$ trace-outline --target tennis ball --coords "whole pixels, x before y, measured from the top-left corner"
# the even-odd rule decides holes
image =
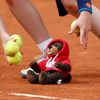
[[[22,58],[22,54],[19,52],[18,52],[13,56],[7,56],[7,60],[9,64],[19,64],[21,62]]]
[[[76,35],[79,36],[80,36],[80,28],[78,26],[75,31]],[[77,20],[73,20],[75,21],[72,21],[71,26],[71,30],[73,28]]]
[[[10,41],[10,40],[6,42],[4,46],[4,48],[5,54],[10,56],[15,54],[19,51],[19,47],[16,42]]]
[[[10,39],[15,42],[20,46],[18,47],[22,47],[23,43],[23,40],[21,36],[17,34],[14,34],[10,36]]]

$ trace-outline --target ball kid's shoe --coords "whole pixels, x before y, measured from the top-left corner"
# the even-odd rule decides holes
[[[22,78],[27,78],[27,72],[28,70],[32,70],[32,68],[29,68],[21,70],[20,75]]]
[[[38,55],[37,54],[34,58],[38,63],[44,60],[48,59],[48,55],[47,57],[45,50],[43,53],[44,54]]]

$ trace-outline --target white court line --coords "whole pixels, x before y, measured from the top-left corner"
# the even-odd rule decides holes
[[[22,96],[28,97],[39,98],[45,99],[58,100],[80,100],[78,99],[69,99],[57,97],[46,96],[40,95],[27,94],[23,93],[9,93],[9,95]]]

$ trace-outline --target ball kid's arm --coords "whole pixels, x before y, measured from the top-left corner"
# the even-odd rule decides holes
[[[91,20],[92,16],[91,18],[92,11],[92,7],[91,0],[77,0],[78,7],[79,9],[78,8],[79,13],[79,17],[78,17],[77,21],[74,26],[69,33],[70,33],[70,34],[74,32],[77,27],[81,28],[80,29],[80,44],[85,48],[87,48],[88,38],[88,34],[87,34],[91,29]]]

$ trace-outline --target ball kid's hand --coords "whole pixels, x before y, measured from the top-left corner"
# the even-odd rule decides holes
[[[78,26],[80,29],[80,44],[85,48],[87,48],[88,38],[88,33],[91,29],[91,14],[89,12],[85,11],[81,12],[81,13],[74,26],[70,31],[69,34],[72,34],[75,30]]]

